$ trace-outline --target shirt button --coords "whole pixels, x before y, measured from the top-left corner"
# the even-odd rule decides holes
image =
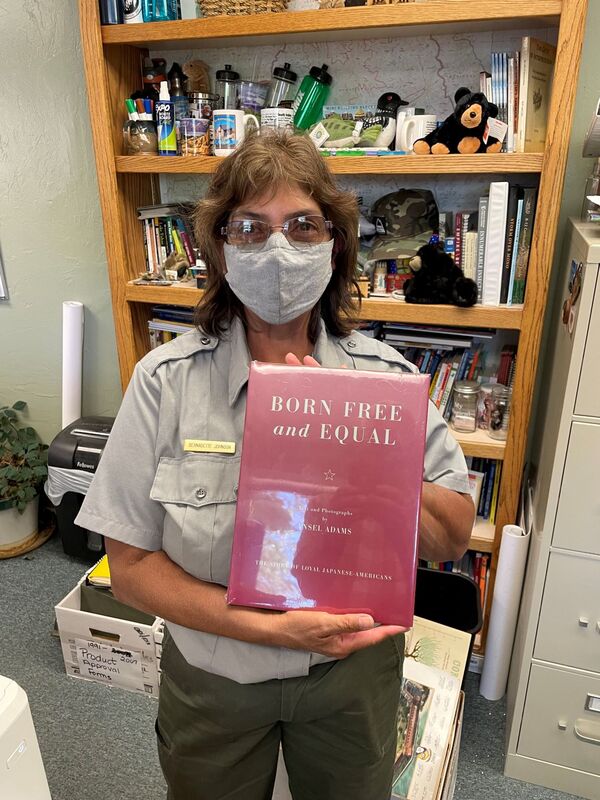
[[[211,343],[211,339],[207,337],[201,337],[201,344],[207,346],[205,345],[209,345]]]
[[[196,497],[201,500],[205,498],[206,496],[206,490],[203,488],[198,488],[195,493]]]
[[[237,497],[238,493],[238,485],[234,486],[233,491],[234,497],[238,498]]]
[[[353,348],[356,347],[356,342],[353,340],[349,340],[347,344],[349,348]]]

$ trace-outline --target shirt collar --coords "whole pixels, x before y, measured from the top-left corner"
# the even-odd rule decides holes
[[[242,390],[248,381],[251,358],[247,343],[244,325],[240,318],[234,317],[229,330],[230,344],[231,350],[228,389],[228,398],[230,407],[234,406]],[[341,365],[340,354],[326,328],[324,321],[319,319],[319,329],[314,349],[314,356],[321,365],[329,367],[336,367]]]

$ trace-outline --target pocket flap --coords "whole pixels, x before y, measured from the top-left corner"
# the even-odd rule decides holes
[[[217,454],[194,454],[177,459],[173,458],[161,458],[150,493],[151,499],[163,503],[185,504],[200,507],[214,503],[235,502],[240,469],[240,457]]]

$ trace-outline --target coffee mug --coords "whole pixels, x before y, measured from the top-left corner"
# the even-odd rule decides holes
[[[293,123],[294,113],[293,109],[287,108],[274,107],[262,109],[260,113],[261,123],[261,128],[282,129],[293,129]]]
[[[398,133],[398,141],[399,145],[398,149],[408,152],[412,151],[414,143],[416,140],[424,137],[436,128],[438,118],[434,115],[416,115],[407,118],[404,120]]]
[[[214,152],[216,156],[226,156],[233,152],[238,145],[243,141],[246,135],[248,126],[259,129],[259,122],[257,117],[252,114],[245,114],[243,110],[221,109],[213,111]]]

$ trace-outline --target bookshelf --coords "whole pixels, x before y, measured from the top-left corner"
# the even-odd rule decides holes
[[[473,155],[327,158],[329,168],[338,175],[399,176],[446,176],[455,182],[473,175],[535,175],[539,180],[537,213],[532,242],[525,301],[522,306],[458,308],[447,306],[416,306],[384,298],[370,298],[362,303],[360,316],[365,319],[507,329],[519,332],[511,421],[506,443],[499,444],[483,435],[460,436],[459,441],[466,455],[503,459],[503,472],[495,526],[479,521],[474,529],[470,547],[493,554],[488,594],[491,598],[502,525],[515,521],[532,399],[562,189],[588,0],[435,0],[421,3],[333,9],[238,17],[227,16],[134,25],[100,26],[97,0],[79,0],[82,45],[90,108],[94,109],[91,119],[121,379],[125,388],[135,364],[148,350],[147,324],[153,304],[195,305],[201,293],[193,287],[150,287],[130,283],[144,265],[142,230],[137,220],[136,207],[156,203],[159,174],[210,174],[217,167],[217,159],[121,156],[121,129],[125,116],[123,100],[140,80],[142,58],[149,48],[160,51],[305,42],[338,42],[381,37],[405,37],[456,33],[536,30],[548,26],[557,31],[557,53],[545,151],[541,153]],[[484,643],[490,610],[488,602],[482,639]]]

